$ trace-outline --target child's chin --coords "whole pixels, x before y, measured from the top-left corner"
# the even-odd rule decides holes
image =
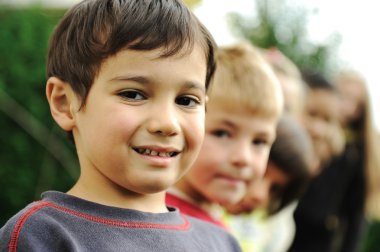
[[[226,198],[220,199],[218,203],[223,207],[225,207],[234,206],[234,205],[239,203],[242,200],[243,196],[243,195],[238,194],[240,195],[238,195],[234,197],[233,196]]]
[[[157,183],[149,185],[150,186],[143,189],[145,189],[144,194],[153,194],[163,192],[167,190],[172,184],[170,183],[164,183],[160,182],[162,183]]]

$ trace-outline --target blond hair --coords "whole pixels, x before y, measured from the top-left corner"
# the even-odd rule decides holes
[[[345,70],[338,74],[335,79],[335,83],[354,83],[362,87],[363,95],[361,103],[363,109],[362,124],[362,132],[359,134],[363,141],[364,147],[364,158],[366,189],[366,196],[365,203],[366,213],[369,218],[380,219],[380,158],[377,152],[379,148],[379,136],[374,126],[374,123],[370,100],[364,77],[355,71]]]
[[[221,47],[217,50],[216,55],[217,68],[208,94],[211,102],[219,101],[226,109],[243,109],[254,114],[267,117],[279,117],[283,109],[283,97],[280,85],[276,77],[271,68],[259,52],[257,48],[247,42],[242,42],[234,45]]]

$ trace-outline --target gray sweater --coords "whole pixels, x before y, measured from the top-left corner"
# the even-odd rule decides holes
[[[150,213],[127,209],[106,206],[91,202],[59,192],[50,191],[43,193],[41,201],[33,202],[9,220],[0,230],[0,251],[89,251],[126,251],[183,252],[188,251],[225,252],[242,251],[234,238],[224,230],[216,226],[194,218],[182,215],[177,209],[170,208],[168,213]]]

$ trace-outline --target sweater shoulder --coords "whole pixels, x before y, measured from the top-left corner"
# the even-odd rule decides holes
[[[199,239],[204,240],[209,240],[208,244],[211,244],[213,248],[207,248],[208,251],[241,251],[240,245],[239,245],[237,240],[232,236],[232,234],[223,228],[215,224],[190,216],[186,216],[189,220],[191,224],[192,228],[197,235]]]
[[[44,235],[48,235],[47,229],[49,230],[48,226],[54,225],[54,218],[48,211],[44,211],[49,205],[50,203],[42,201],[37,201],[28,205],[17,213],[7,221],[5,225],[0,229],[0,251],[15,251],[22,244],[29,244],[28,241],[33,241],[38,247],[38,239],[43,239]],[[29,248],[28,252],[29,251],[38,251]]]

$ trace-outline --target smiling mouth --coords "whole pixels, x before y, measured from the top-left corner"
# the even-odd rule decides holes
[[[161,152],[145,148],[133,148],[136,152],[142,155],[152,156],[167,157],[174,157],[178,155],[180,153],[175,151],[167,152]]]

